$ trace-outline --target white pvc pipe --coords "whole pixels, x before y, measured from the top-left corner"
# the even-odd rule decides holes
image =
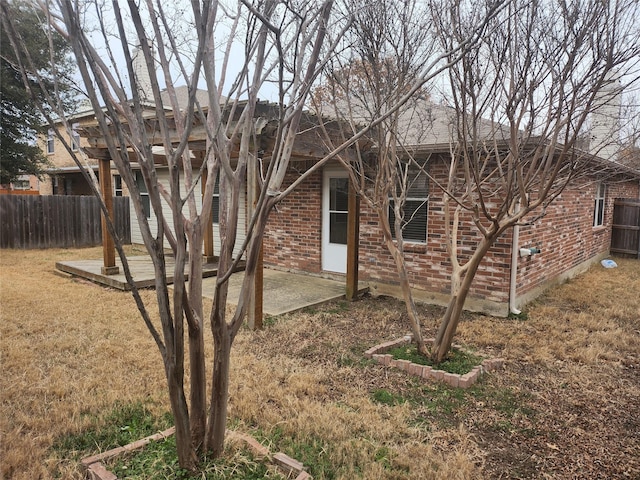
[[[518,245],[519,241],[519,225],[516,223],[513,228],[512,243],[510,278],[509,301],[509,311],[513,314],[518,315],[522,312],[515,306],[517,290],[517,275],[518,257],[519,249]],[[515,213],[518,214],[520,207],[520,202],[518,202]]]

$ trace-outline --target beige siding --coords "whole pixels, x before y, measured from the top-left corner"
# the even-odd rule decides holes
[[[245,197],[244,192],[241,196],[240,203],[239,228],[236,237],[236,243],[234,251],[234,255],[238,255],[246,234],[246,218]],[[133,206],[130,208],[131,216],[131,230],[132,244],[143,244],[142,236]],[[213,228],[214,234],[214,254],[219,256],[220,246],[220,234],[218,225],[214,224]],[[160,182],[168,191],[169,185],[169,175],[166,169],[158,169],[158,177]],[[172,213],[168,204],[163,199],[163,214],[171,226],[173,222]],[[152,211],[151,217],[149,220],[151,230],[154,235],[157,230],[157,221]],[[196,205],[199,212],[202,206],[202,199],[200,195],[196,195]],[[185,204],[184,211],[188,216],[188,208]]]

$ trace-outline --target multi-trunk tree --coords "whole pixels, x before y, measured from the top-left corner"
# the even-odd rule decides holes
[[[171,4],[158,1],[81,4],[65,0],[36,4],[48,21],[50,36],[61,35],[70,45],[94,113],[103,156],[110,159],[127,187],[143,239],[155,271],[155,302],[146,305],[135,287],[119,238],[114,241],[140,312],[162,356],[175,425],[179,463],[184,468],[193,469],[203,453],[217,456],[222,453],[227,415],[230,349],[245,316],[255,275],[262,236],[270,209],[284,197],[282,183],[293,149],[309,90],[327,55],[332,54],[332,42],[350,23],[331,0],[289,3],[277,0],[225,2],[211,1]],[[202,296],[203,237],[209,225],[216,183],[220,190],[218,272],[213,304],[207,321]],[[33,53],[17,34],[11,17],[3,16],[3,26],[12,33],[12,48],[18,53],[15,68],[29,73],[34,61]],[[241,258],[246,262],[242,291],[232,315],[227,314],[228,280]],[[250,219],[245,227],[241,213],[248,172],[262,172]],[[49,87],[43,100],[31,89],[32,98],[46,110],[59,105],[57,91]],[[208,372],[204,350],[207,329],[211,330],[215,356]],[[267,122],[270,128],[270,150],[264,153],[258,139]],[[277,103],[266,108],[257,96],[268,86]],[[168,169],[168,181],[162,181],[155,161],[158,154]],[[187,86],[188,98],[181,102],[176,91],[179,85]],[[243,245],[236,245],[237,229],[247,229]],[[175,259],[173,270],[168,272],[166,251]],[[68,148],[80,166],[86,160]],[[59,108],[54,111],[64,122],[67,112]],[[173,276],[172,291],[165,279]],[[199,86],[207,93],[196,97]],[[148,213],[140,190],[149,203]],[[207,392],[207,374],[212,388]]]
[[[140,313],[162,356],[176,432],[179,465],[192,470],[203,454],[215,456],[222,454],[227,414],[230,350],[246,314],[254,283],[263,233],[271,209],[325,162],[363,137],[373,125],[364,125],[346,135],[306,173],[287,185],[283,184],[296,140],[314,127],[324,129],[321,119],[304,115],[310,90],[320,72],[338,54],[337,49],[351,25],[353,4],[322,0],[210,1],[170,4],[161,1],[84,3],[61,0],[34,2],[48,21],[50,35],[60,34],[70,45],[95,116],[95,126],[84,126],[96,143],[88,151],[110,160],[127,187],[147,252],[155,268],[155,302],[145,303],[136,288],[119,238],[114,242]],[[202,298],[202,268],[203,238],[208,232],[216,183],[219,187],[219,264],[213,303],[207,319]],[[10,16],[1,16],[16,55],[15,69],[29,73],[35,59],[16,31]],[[227,309],[229,277],[241,258],[246,262],[241,293],[231,314]],[[420,69],[406,95],[396,97],[396,107],[406,101],[450,52]],[[248,174],[258,176],[249,189],[257,189],[246,224],[242,221]],[[45,108],[61,105],[54,87],[40,100],[32,88],[31,99]],[[210,367],[205,361],[204,346],[210,337],[215,353]],[[155,162],[160,155],[168,173],[165,182]],[[80,167],[87,160],[66,145]],[[178,86],[187,87],[188,100],[180,101]],[[237,230],[245,230],[243,245],[236,245]],[[175,259],[172,271],[168,271],[166,251]],[[63,123],[68,120],[63,108],[54,109]],[[386,116],[391,108],[374,116],[374,124]],[[107,205],[92,182],[105,214]],[[259,102],[258,95],[269,95],[272,103]],[[166,281],[167,274],[174,278],[171,291]],[[113,226],[107,218],[107,227],[114,236]]]
[[[424,340],[421,323],[411,288],[410,273],[405,254],[406,244],[426,235],[427,193],[429,178],[427,157],[415,156],[414,146],[427,141],[433,124],[429,112],[430,98],[429,83],[459,61],[481,37],[490,33],[486,28],[490,19],[503,9],[505,1],[479,6],[467,5],[475,15],[474,27],[447,45],[447,49],[439,48],[436,41],[437,27],[433,13],[446,7],[436,2],[373,0],[364,4],[354,15],[354,27],[349,33],[349,47],[344,54],[335,58],[325,71],[322,84],[314,90],[313,107],[318,112],[341,119],[344,130],[356,131],[363,125],[370,126],[367,149],[359,149],[356,156],[342,159],[358,195],[376,214],[384,243],[394,261],[414,341],[419,352],[428,357],[429,349]]]
[[[637,25],[638,2],[626,0],[607,2],[584,0],[571,3],[560,1],[526,1],[512,0],[507,8],[490,21],[491,34],[484,37],[448,71],[442,94],[451,110],[451,129],[449,153],[441,157],[449,173],[439,186],[444,198],[445,239],[452,270],[450,300],[437,333],[432,352],[434,361],[441,361],[449,351],[470,288],[483,258],[501,235],[516,225],[535,221],[569,184],[589,173],[595,157],[615,161],[614,137],[618,130],[619,98],[623,90],[638,81],[637,69],[640,64],[640,38]],[[445,48],[452,39],[467,36],[475,21],[461,10],[441,17],[440,41]],[[476,246],[465,252],[460,234],[463,225],[476,231]]]
[[[318,107],[334,111],[354,125],[374,124],[373,119],[383,111],[383,119],[370,136],[374,148],[354,162],[344,161],[360,194],[377,214],[385,243],[396,264],[412,330],[419,350],[439,364],[449,351],[470,288],[483,258],[501,235],[514,226],[538,218],[567,185],[588,168],[590,159],[611,150],[604,129],[585,151],[584,141],[626,85],[637,81],[639,38],[635,19],[638,13],[637,2],[626,0],[610,2],[583,0],[569,4],[559,1],[474,2],[473,7],[454,2],[447,8],[430,8],[429,25],[419,25],[411,2],[391,6],[380,0],[378,9],[358,15],[351,51],[357,53],[330,74],[315,96]],[[451,269],[450,299],[431,349],[424,344],[408,276],[409,269],[404,251],[407,241],[426,239],[426,223],[427,209],[441,208],[445,223],[445,241]],[[448,51],[445,69],[399,109],[388,108],[415,85],[414,76],[435,52]],[[403,23],[395,24],[379,12],[392,7],[407,12]],[[488,19],[480,36],[476,36],[479,20]],[[461,237],[462,229],[473,236],[472,244]],[[435,178],[431,172],[444,169],[445,176]],[[431,50],[424,47],[430,39],[438,44]]]

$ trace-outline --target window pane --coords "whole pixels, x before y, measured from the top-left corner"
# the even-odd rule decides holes
[[[329,237],[330,243],[343,244],[347,245],[347,227],[348,213],[330,213],[330,233]]]
[[[54,133],[52,129],[49,129],[48,133],[47,142],[47,153],[50,154],[54,153],[55,149],[54,137]]]
[[[604,200],[599,198],[596,202],[595,221],[594,225],[597,226],[602,226],[603,224],[604,206]]]
[[[137,187],[141,193],[147,193],[147,189],[144,180],[144,178],[140,171],[136,171],[135,175]]]
[[[213,223],[219,223],[220,198],[220,179],[219,174],[216,178],[214,185],[214,189],[212,201],[212,209]]]
[[[219,223],[219,217],[220,201],[219,194],[213,196],[212,203],[212,209],[213,223]]]
[[[348,178],[330,178],[330,204],[329,209],[332,211],[346,212],[348,209]]]
[[[401,165],[404,173],[408,168],[406,198],[403,210],[403,218],[402,231],[404,240],[421,243],[426,243],[427,235],[427,220],[428,206],[429,186],[428,167],[427,160],[422,160],[418,166],[414,163]],[[395,225],[395,215],[393,209],[393,198],[389,198],[389,220],[393,237],[396,238]],[[401,193],[402,186],[398,185],[398,193]]]
[[[138,188],[140,192],[143,209],[147,218],[150,218],[151,212],[149,195],[144,181],[143,175],[137,170],[135,175],[136,179],[136,183]]]
[[[404,215],[402,227],[403,239],[421,243],[425,243],[427,236],[427,220],[428,202],[424,200],[410,200],[405,202],[404,211]],[[395,216],[393,208],[393,202],[391,202],[389,208],[389,220],[392,234],[394,238],[396,237],[395,226]]]
[[[413,166],[415,167],[410,168],[410,171],[408,179],[408,185],[407,198],[426,198],[429,193],[429,180],[426,174],[419,169],[420,168]]]
[[[123,195],[122,186],[122,179],[120,175],[115,175],[114,178],[114,188],[115,196],[121,196]]]
[[[150,218],[150,200],[148,194],[141,194],[141,197],[143,208],[146,218]]]
[[[80,143],[80,136],[77,130],[80,124],[76,123],[75,122],[72,126],[71,142],[71,146],[73,151],[77,151],[79,149]]]
[[[427,209],[427,201],[407,201],[405,205],[405,214],[404,221],[406,222],[403,226],[403,234],[405,239],[420,242],[426,242],[426,231]]]
[[[604,217],[605,195],[605,183],[598,183],[596,187],[596,195],[594,203],[594,219],[593,226],[602,226],[604,223]]]

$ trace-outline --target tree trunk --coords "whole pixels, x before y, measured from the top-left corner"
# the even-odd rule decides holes
[[[460,318],[468,291],[468,288],[466,291],[460,290],[451,297],[448,307],[445,313],[437,335],[433,345],[431,358],[434,363],[438,364],[442,362],[450,351],[453,340]]]
[[[204,439],[206,432],[206,370],[204,340],[204,319],[203,304],[201,295],[202,289],[202,235],[197,232],[199,228],[199,223],[194,226],[195,232],[190,233],[193,239],[190,246],[189,277],[190,304],[186,306],[192,309],[193,317],[189,324],[188,332],[189,344],[190,379],[190,421],[192,444],[198,453],[204,445]]]
[[[408,278],[404,255],[400,252],[392,239],[389,231],[389,236],[386,242],[388,250],[392,255],[396,264],[401,289],[408,314],[410,327],[413,335],[413,340],[419,353],[425,356],[429,356],[429,352],[426,346],[421,330],[420,321],[411,290],[411,287]]]
[[[465,301],[476,273],[481,261],[497,236],[496,234],[489,240],[483,239],[464,269],[452,272],[451,291],[451,295],[449,303],[440,325],[439,330],[433,344],[431,357],[433,362],[437,364],[441,363],[449,352],[461,317]]]
[[[198,331],[189,327],[189,349],[190,371],[190,418],[191,440],[194,447],[199,453],[204,445],[204,439],[206,431],[206,376],[203,329],[201,325]]]
[[[191,441],[190,423],[188,410],[183,385],[176,377],[175,367],[171,360],[165,361],[166,374],[168,383],[171,408],[174,417],[176,442],[178,459],[180,467],[189,471],[194,471],[197,464],[197,457],[195,449]]]
[[[213,458],[217,458],[223,453],[226,424],[228,400],[229,377],[231,342],[225,320],[213,326],[214,332],[214,348],[215,346],[212,382],[211,403],[206,441],[206,448]]]

